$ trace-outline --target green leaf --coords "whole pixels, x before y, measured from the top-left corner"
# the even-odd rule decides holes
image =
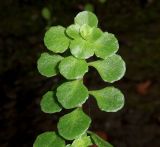
[[[74,80],[76,81],[72,81],[66,82],[61,85],[57,88],[57,93],[56,93],[58,100],[63,107],[67,109],[68,109],[80,106],[86,101],[89,95],[88,92],[87,88],[86,88],[81,80]]]
[[[42,15],[44,19],[49,20],[51,19],[51,14],[49,8],[45,7],[42,9]]]
[[[93,26],[97,27],[98,23],[98,19],[97,19],[96,15],[91,12],[87,11],[83,11],[79,13],[78,13],[75,18],[74,20],[76,24],[83,25],[83,24],[87,24],[92,27],[95,27]]]
[[[92,31],[92,27],[91,27],[87,24],[85,24],[81,26],[80,29],[80,33],[83,38],[87,40],[89,37]]]
[[[81,59],[78,59],[72,56],[68,56],[70,57],[67,57],[63,59],[62,60],[59,65],[59,69],[61,74],[67,79],[78,79],[83,77],[84,75],[88,70],[88,65],[86,61]]]
[[[42,99],[40,103],[41,109],[43,112],[47,113],[51,113],[60,112],[62,109],[58,103],[56,97],[55,92],[51,91],[49,91],[45,94],[44,94]]]
[[[91,41],[92,43],[96,43],[94,42],[99,40],[98,39],[103,35],[103,31],[102,33],[101,29],[94,27],[90,27],[89,25],[85,24],[81,26],[80,31],[81,36],[86,40]]]
[[[116,112],[121,109],[124,105],[124,96],[119,89],[112,87],[106,87],[106,88],[99,90],[91,91],[90,94],[94,96],[100,109],[103,111],[110,112]]]
[[[102,79],[107,82],[114,83],[112,82],[117,81],[121,79],[124,75],[126,70],[125,66],[125,62],[123,60],[120,56],[115,54],[116,55],[113,55],[104,60],[100,60],[89,63],[89,65],[90,65],[96,68],[98,71]]]
[[[65,32],[65,28],[61,26],[55,26],[53,27],[52,27],[45,33],[44,42],[47,48],[52,51],[56,53],[62,53],[67,50],[67,49],[69,45],[69,39],[70,38],[66,37]]]
[[[101,58],[104,59],[105,59],[110,56],[114,54],[118,51],[119,47],[118,41],[113,34],[105,32],[102,36],[101,34],[101,38],[100,36],[99,39],[96,40],[95,45],[95,52],[96,56]]]
[[[42,53],[40,57],[37,62],[37,67],[39,72],[43,75],[47,77],[51,77],[56,75],[58,72],[58,63],[64,58],[59,55],[51,55],[47,53]]]
[[[93,132],[89,132],[90,136],[91,134],[91,138],[92,138],[94,143],[99,147],[113,147],[113,145],[112,145],[108,142],[104,140],[94,133]]]
[[[88,147],[92,145],[92,142],[90,136],[84,135],[81,136],[75,140],[73,142],[71,146],[72,147]]]
[[[82,59],[86,59],[94,55],[94,51],[93,48],[94,48],[92,43],[88,42],[87,41],[80,38],[79,39],[73,40],[71,41],[70,48],[72,55],[73,55],[78,58]]]
[[[61,117],[58,123],[58,131],[61,136],[68,140],[71,140],[76,139],[85,133],[87,129],[88,129],[91,122],[91,119],[83,112],[82,108],[78,108],[76,109],[70,113],[65,115]]]
[[[80,36],[79,32],[80,28],[81,27],[77,24],[74,24],[70,25],[68,28],[67,26],[66,32],[68,36],[74,39],[81,37]]]
[[[36,138],[36,139],[34,143],[33,147],[65,147],[65,141],[54,132],[45,132],[41,134]]]

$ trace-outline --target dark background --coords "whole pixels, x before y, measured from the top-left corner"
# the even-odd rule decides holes
[[[51,25],[58,25],[67,26],[73,23],[73,17],[79,12],[83,10],[85,5],[89,2],[94,8],[94,12],[99,19],[99,25],[103,31],[107,31],[115,34],[119,41],[120,47],[119,53],[126,62],[127,70],[125,77],[113,85],[121,89],[125,95],[126,102],[124,108],[120,111],[116,113],[105,113],[100,111],[93,99],[89,100],[85,106],[85,110],[93,119],[91,130],[106,135],[108,140],[116,147],[160,147],[160,80],[159,76],[160,72],[160,0],[107,0],[104,4],[97,0],[34,0],[2,0],[0,3],[0,91],[0,147],[31,147],[35,139],[38,134],[48,130],[55,130],[58,118],[64,113],[57,113],[52,115],[44,114],[40,109],[39,103],[42,95],[54,85],[61,81],[61,77],[46,78],[40,75],[37,70],[36,65],[37,60],[41,53],[48,50],[44,46],[43,41],[43,37],[46,30],[47,22],[42,16],[41,12],[44,7],[48,7],[52,13]],[[85,75],[86,84],[90,89],[101,88],[107,86],[100,78],[96,71],[91,69],[90,74]]]

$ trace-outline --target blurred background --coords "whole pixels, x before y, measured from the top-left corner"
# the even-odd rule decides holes
[[[65,27],[73,23],[74,16],[79,12],[85,10],[93,11],[97,16],[99,20],[99,26],[103,31],[107,31],[115,34],[119,41],[120,47],[119,53],[126,62],[127,70],[125,77],[121,80],[112,84],[122,90],[125,96],[126,103],[123,109],[116,113],[106,113],[99,110],[93,98],[87,101],[85,105],[85,110],[93,120],[93,122],[90,129],[96,132],[110,142],[116,147],[160,147],[160,80],[159,76],[160,72],[160,0],[35,0],[4,0],[0,2],[0,88],[1,92],[0,97],[0,147],[31,147],[37,135],[48,130],[55,130],[58,119],[65,112],[57,113],[52,115],[44,114],[40,109],[39,103],[43,94],[64,79],[60,76],[49,78],[45,78],[39,74],[36,67],[36,63],[41,53],[47,51],[43,43],[44,34],[47,28],[52,25],[61,25]],[[103,82],[96,71],[90,68],[90,73],[85,76],[85,84],[91,89],[98,89],[109,85]]]

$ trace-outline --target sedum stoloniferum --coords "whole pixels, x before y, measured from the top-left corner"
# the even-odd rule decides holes
[[[78,14],[74,19],[74,23],[66,28],[60,26],[56,26],[50,27],[45,34],[44,41],[45,45],[50,52],[46,52],[42,53],[37,63],[38,69],[43,76],[50,77],[60,74],[67,80],[61,84],[53,91],[49,91],[44,94],[40,103],[41,109],[43,112],[51,114],[54,113],[59,112],[63,109],[71,109],[71,112],[59,118],[57,126],[57,131],[48,131],[41,134],[37,137],[34,143],[33,147],[87,147],[95,144],[99,147],[114,147],[108,142],[107,142],[92,132],[88,131],[88,129],[91,123],[91,118],[84,112],[82,107],[91,94],[94,97],[100,110],[107,112],[115,112],[119,110],[123,107],[124,103],[124,96],[120,90],[112,86],[97,90],[88,90],[86,86],[83,83],[83,76],[87,73],[90,66],[94,67],[98,72],[103,81],[107,82],[112,83],[119,80],[124,76],[126,68],[125,67],[125,63],[121,57],[117,54],[116,54],[119,48],[118,40],[116,38],[113,34],[107,32],[103,32],[98,26],[98,20],[95,14],[87,11],[83,11]],[[87,62],[86,60],[94,55],[97,57],[97,61]],[[66,140],[70,142],[70,144],[66,144]],[[68,50],[69,55],[64,53]]]

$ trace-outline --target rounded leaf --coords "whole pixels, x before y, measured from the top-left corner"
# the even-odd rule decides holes
[[[71,140],[76,139],[86,132],[87,128],[88,129],[91,122],[91,121],[90,117],[85,114],[81,108],[78,108],[76,109],[70,113],[65,115],[61,117],[58,123],[58,131],[61,136],[68,140]]]
[[[92,132],[88,133],[90,134],[93,141],[98,147],[113,147],[113,145],[112,145],[108,142],[104,140],[94,133]]]
[[[33,147],[65,147],[65,141],[54,132],[45,132],[41,134],[36,138],[36,139],[34,143]]]
[[[59,67],[60,73],[67,79],[78,79],[83,77],[84,75],[88,70],[88,65],[86,61],[81,59],[78,59],[72,56],[70,56],[65,58],[60,62]]]
[[[60,112],[62,109],[57,101],[56,97],[55,92],[52,91],[48,91],[48,92],[44,94],[42,99],[40,103],[41,109],[43,112],[47,113],[51,113]]]
[[[113,55],[104,60],[100,60],[93,62],[92,62],[88,64],[96,68],[98,71],[102,79],[107,82],[114,83],[112,82],[117,81],[121,79],[124,75],[126,70],[125,63],[122,58],[118,55],[114,54],[116,55]]]
[[[68,36],[74,39],[79,38],[80,37],[80,33],[79,32],[80,26],[77,24],[74,24],[70,25],[68,28],[67,26],[66,32]]]
[[[45,33],[44,42],[47,48],[52,51],[56,53],[62,53],[67,50],[67,49],[69,45],[69,39],[65,34],[65,28],[61,26],[55,26],[53,27],[52,27]]]
[[[75,18],[74,20],[76,24],[83,25],[83,24],[87,24],[92,27],[95,27],[93,26],[97,27],[98,23],[98,19],[97,19],[96,15],[91,12],[87,11],[83,11],[79,13],[78,13]]]
[[[119,89],[112,87],[106,87],[106,88],[99,90],[91,91],[90,94],[94,96],[100,109],[103,111],[110,112],[116,112],[121,109],[124,105],[124,96]]]
[[[56,75],[58,72],[58,63],[64,58],[59,55],[51,55],[47,53],[42,53],[40,57],[37,62],[37,67],[39,72],[43,75],[47,77],[51,77]]]
[[[114,35],[110,33],[105,32],[102,36],[101,34],[101,37],[98,38],[95,43],[95,54],[97,57],[101,57],[99,58],[105,59],[110,56],[114,54],[118,51],[119,47],[118,41]]]
[[[74,81],[66,82],[61,85],[57,88],[57,92],[56,94],[59,102],[64,108],[68,109],[80,106],[86,101],[89,95],[88,92],[87,88],[86,88],[81,80],[76,80]]]
[[[86,41],[86,40],[79,38],[80,39],[73,40],[71,41],[70,48],[72,55],[78,58],[82,59],[86,59],[94,55],[94,51],[93,47],[94,48],[92,43]]]

